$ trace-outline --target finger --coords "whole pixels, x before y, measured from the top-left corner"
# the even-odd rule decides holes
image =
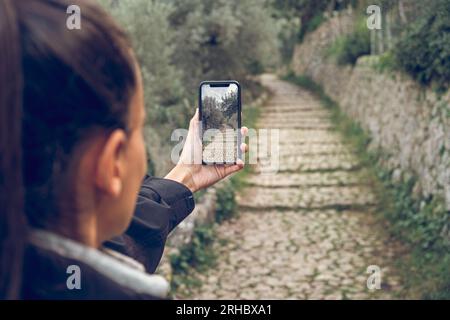
[[[243,137],[247,136],[248,132],[248,128],[244,126],[242,127],[241,128],[241,133],[242,137]]]
[[[193,117],[191,118],[189,126],[189,134],[194,134],[193,138],[198,140],[199,138],[200,140],[199,122],[199,110],[200,109],[196,108],[196,111]]]
[[[237,164],[228,166],[225,166],[224,169],[225,176],[227,176],[240,170],[244,167],[242,160],[238,159]]]
[[[242,143],[240,146],[241,151],[244,153],[248,152],[248,148],[249,149],[247,144],[246,143]]]
[[[199,114],[199,110],[197,107],[194,115],[192,118],[191,117],[190,124],[195,124],[193,123],[198,122]]]
[[[199,108],[196,108],[196,111],[194,117],[195,120],[199,121]]]

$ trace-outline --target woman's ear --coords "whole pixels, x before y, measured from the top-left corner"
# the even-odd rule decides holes
[[[98,160],[95,172],[95,182],[97,187],[104,192],[114,197],[118,197],[122,192],[124,173],[125,175],[125,158],[126,136],[125,131],[118,129],[112,132],[108,137],[101,148],[99,153]]]

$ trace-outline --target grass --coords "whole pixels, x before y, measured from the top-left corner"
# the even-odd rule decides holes
[[[380,73],[392,71],[398,71],[398,66],[396,65],[395,58],[391,52],[387,51],[376,58],[377,59],[376,63],[372,65],[373,69],[379,72]]]
[[[450,241],[445,234],[450,232],[450,220],[449,215],[445,208],[443,199],[438,197],[419,198],[413,194],[416,180],[413,174],[404,174],[399,181],[395,181],[392,177],[393,172],[383,167],[380,160],[387,156],[380,151],[367,151],[371,139],[360,126],[344,114],[333,100],[327,96],[321,87],[308,77],[296,76],[292,73],[287,75],[285,79],[307,89],[318,97],[326,108],[330,110],[337,130],[341,133],[345,141],[352,145],[363,166],[367,168],[367,180],[373,187],[377,195],[379,202],[376,210],[379,221],[386,223],[390,234],[404,244],[409,252],[397,259],[397,267],[403,279],[404,292],[401,293],[403,297],[410,297],[426,299],[450,299]]]

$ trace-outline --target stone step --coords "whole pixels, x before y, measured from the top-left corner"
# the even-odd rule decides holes
[[[281,103],[280,104],[286,103],[297,104],[301,105],[307,103],[313,103],[320,104],[320,101],[316,100],[313,95],[312,96],[309,92],[303,91],[294,91],[290,92],[286,92],[286,94],[282,95],[272,95],[269,100],[268,103],[269,104]]]
[[[307,125],[311,126],[318,125],[324,125],[331,126],[332,124],[330,120],[326,118],[314,117],[295,117],[289,118],[265,118],[259,119],[258,123],[263,127],[268,124],[273,125],[277,125],[286,126],[286,128],[290,128],[287,126],[292,126],[293,129],[298,125]]]
[[[281,157],[282,156],[296,155],[301,156],[307,155],[324,154],[348,154],[350,151],[350,147],[341,143],[317,144],[310,143],[308,144],[297,144],[294,142],[284,141],[280,141],[279,153]],[[271,144],[263,138],[263,141],[259,141],[258,150],[266,150],[270,151]]]
[[[249,185],[272,188],[287,187],[327,186],[338,186],[351,185],[364,184],[364,172],[360,171],[351,172],[347,171],[334,171],[332,172],[316,172],[294,173],[261,174],[257,174],[251,175],[247,178],[247,182]]]
[[[275,122],[271,122],[259,123],[258,126],[259,128],[276,129],[290,129],[311,130],[332,130],[334,127],[330,122],[326,121],[324,121],[320,123],[311,123],[307,121],[303,121],[305,122],[291,123]]]
[[[318,187],[294,188],[278,188],[248,187],[242,193],[237,195],[237,202],[239,206],[248,209],[266,210],[271,208],[284,209],[304,209],[337,208],[341,209],[350,208],[356,208],[375,205],[375,196],[368,186],[325,186],[327,187],[317,186]]]
[[[283,156],[278,158],[278,168],[277,166],[277,157],[259,157],[259,162],[255,169],[256,173],[264,172],[264,168],[270,167],[278,172],[284,172],[282,171],[293,172],[318,171],[337,171],[341,170],[348,171],[353,171],[360,168],[360,164],[358,160],[351,155],[334,154],[326,155],[318,154],[320,155],[306,156]]]
[[[321,112],[329,111],[322,107],[318,104],[313,103],[309,104],[304,104],[300,105],[297,103],[291,103],[287,104],[269,104],[262,108],[263,109],[267,112],[318,112],[323,111]]]
[[[331,115],[330,113],[311,110],[312,111],[292,111],[286,112],[282,111],[278,112],[266,112],[263,110],[263,114],[260,118],[261,121],[272,120],[283,120],[290,121],[308,119],[322,119],[329,120]]]
[[[300,129],[294,129],[284,128],[279,130],[279,142],[283,141],[285,143],[305,144],[336,143],[342,143],[342,140],[339,135],[332,131],[326,130],[308,129],[310,130]],[[259,134],[259,140],[263,139],[263,135]],[[270,137],[270,130],[267,136]]]
[[[276,124],[289,125],[295,126],[299,124],[307,124],[311,125],[320,124],[326,124],[331,125],[332,123],[329,118],[325,117],[311,117],[293,116],[291,117],[289,115],[282,117],[271,117],[263,118],[259,119],[258,124],[263,126],[267,124],[272,124],[272,125]]]

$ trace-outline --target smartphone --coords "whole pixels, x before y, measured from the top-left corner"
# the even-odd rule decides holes
[[[199,91],[199,115],[201,120],[202,154],[202,162],[204,165],[215,164],[236,164],[238,159],[242,159],[242,151],[240,150],[241,140],[241,87],[238,82],[234,81],[205,81],[200,84]]]

